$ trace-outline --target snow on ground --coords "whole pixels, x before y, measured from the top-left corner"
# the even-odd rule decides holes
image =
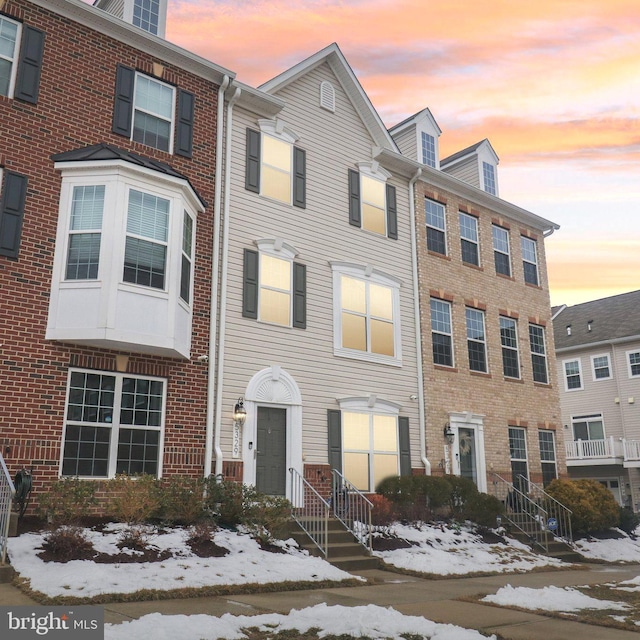
[[[246,638],[241,629],[255,627],[267,629],[273,633],[288,630],[296,630],[303,633],[312,628],[321,628],[320,637],[332,634],[351,634],[355,637],[368,636],[372,638],[401,638],[401,634],[415,634],[430,640],[491,640],[474,630],[469,630],[453,625],[435,623],[420,617],[403,615],[391,608],[385,608],[373,605],[353,607],[329,606],[324,603],[301,610],[292,610],[289,615],[271,614],[252,616],[234,616],[226,614],[218,618],[206,615],[178,616],[164,616],[160,614],[151,614],[134,621],[115,625],[105,624],[105,640],[130,640],[134,638],[153,638],[157,640],[173,640],[177,638],[184,640],[233,640]]]
[[[591,537],[574,541],[578,551],[587,558],[604,560],[610,562],[629,562],[633,563],[640,562],[640,537],[630,537],[620,530],[617,530],[622,537],[613,539],[600,539]],[[640,528],[635,531],[636,535],[640,535]]]
[[[473,572],[513,572],[528,571],[540,567],[556,567],[564,564],[559,560],[535,554],[525,545],[513,539],[507,539],[509,544],[499,543],[489,544],[482,541],[481,537],[469,527],[436,526],[423,524],[409,525],[395,524],[392,528],[393,534],[417,545],[404,549],[374,552],[387,563],[396,567],[424,573],[443,575],[464,575]]]
[[[480,601],[507,606],[515,606],[531,610],[553,611],[569,613],[585,609],[617,610],[622,611],[630,609],[629,605],[622,603],[594,598],[568,587],[563,588],[551,586],[538,589],[523,587],[514,587],[507,585],[498,590],[496,594],[484,596]]]

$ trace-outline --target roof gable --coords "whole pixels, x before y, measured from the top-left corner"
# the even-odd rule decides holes
[[[489,155],[497,165],[500,159],[487,138],[453,154],[440,161],[441,168],[449,167],[460,162],[461,162],[474,155]]]

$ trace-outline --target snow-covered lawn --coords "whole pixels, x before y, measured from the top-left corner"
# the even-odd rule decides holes
[[[615,530],[620,537],[603,539],[592,537],[576,540],[575,545],[578,551],[586,558],[602,560],[610,562],[624,562],[635,563],[640,562],[640,537],[631,537],[620,530]],[[635,533],[640,536],[640,528]]]

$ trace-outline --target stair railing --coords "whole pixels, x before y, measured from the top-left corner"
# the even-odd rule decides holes
[[[548,543],[547,524],[549,515],[545,509],[513,483],[509,482],[497,474],[493,472],[493,488],[495,497],[502,501],[505,506],[505,517],[511,524],[528,538],[531,544],[541,547],[544,551],[548,553]]]
[[[332,473],[332,491],[330,501],[333,515],[353,534],[359,543],[367,549],[370,554],[372,553],[372,517],[373,503],[338,471],[333,468]]]
[[[326,559],[328,551],[328,523],[331,506],[300,473],[290,467],[291,488],[292,517],[312,541]]]
[[[546,510],[548,514],[547,527],[550,533],[571,545],[573,543],[572,530],[572,520],[571,522],[572,511],[545,491],[544,488],[532,482],[521,474],[519,477],[521,482],[526,484],[527,488],[527,492],[537,503],[544,504]]]
[[[10,518],[12,503],[15,493],[15,488],[5,463],[4,458],[0,455],[0,516],[0,564],[5,564],[8,539],[9,535]]]

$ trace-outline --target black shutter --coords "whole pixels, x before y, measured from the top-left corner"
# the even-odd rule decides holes
[[[406,476],[411,475],[411,462],[410,447],[409,424],[409,417],[398,417],[399,450],[400,466],[400,476]]]
[[[305,150],[295,147],[294,146],[293,160],[294,158],[293,195],[293,205],[302,208],[306,208],[306,154]]]
[[[43,58],[45,33],[43,31],[24,25],[22,35],[22,41],[18,66],[18,70],[14,97],[27,102],[35,104],[38,99],[40,78]]]
[[[0,255],[17,259],[20,245],[20,241],[28,181],[27,176],[6,170],[0,205]]]
[[[179,90],[178,95],[178,112],[176,132],[176,143],[175,154],[191,158],[193,151],[193,139],[194,117],[195,97],[193,93],[183,90]]]
[[[396,202],[396,191],[395,187],[387,184],[386,187],[386,196],[387,234],[390,239],[398,239],[397,207]]]
[[[297,328],[306,329],[306,265],[293,262],[293,327]]]
[[[349,223],[354,226],[360,227],[361,225],[360,190],[360,176],[358,172],[349,168]]]
[[[259,194],[260,186],[260,156],[261,152],[260,147],[261,141],[260,132],[251,129],[247,129],[246,134],[246,156],[245,179],[245,188]]]
[[[243,305],[242,316],[250,318],[257,319],[258,315],[258,293],[259,255],[257,251],[245,249],[244,254],[243,279]]]
[[[134,89],[135,73],[134,69],[122,65],[118,65],[117,70],[114,109],[112,127],[112,131],[117,134],[130,137],[132,124],[133,112]]]
[[[342,449],[341,426],[341,414],[340,410],[327,410],[327,416],[328,420],[327,424],[328,428],[328,459],[330,468],[342,473]]]

